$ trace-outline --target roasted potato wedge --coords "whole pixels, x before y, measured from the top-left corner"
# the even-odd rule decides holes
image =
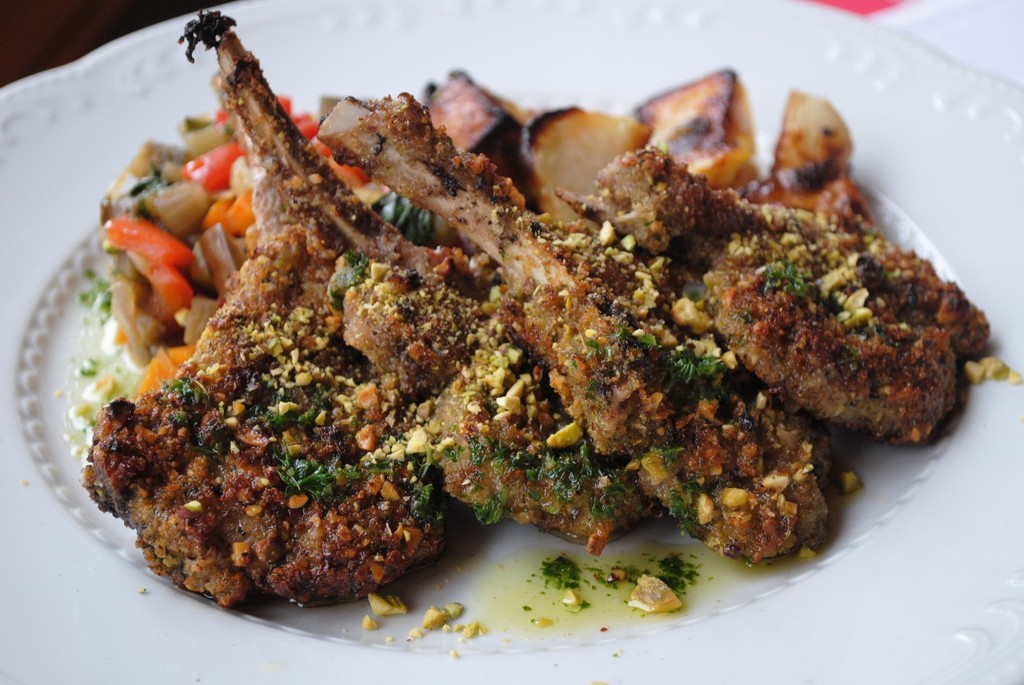
[[[633,118],[587,111],[574,107],[546,112],[531,120],[523,129],[522,150],[528,173],[528,191],[538,210],[549,214],[557,220],[572,220],[577,216],[566,203],[556,196],[556,190],[560,188],[579,194],[592,193],[598,172],[619,155],[644,146],[649,140],[650,127]]]
[[[788,171],[804,177],[803,184],[813,184],[815,175],[824,180],[831,180],[847,174],[852,147],[852,141],[847,127],[841,116],[827,100],[794,90],[789,96],[784,115],[782,129],[777,143],[772,171],[773,175]]]
[[[651,144],[664,146],[675,161],[687,164],[691,172],[706,176],[712,187],[739,187],[757,176],[753,160],[755,149],[753,118],[744,87],[734,71],[723,70],[654,97],[637,108],[637,119],[652,126]]]
[[[853,226],[863,220],[873,222],[869,204],[850,176],[849,163],[852,152],[852,140],[848,129],[840,114],[827,100],[794,90],[788,98],[769,180],[754,182],[743,189],[743,194],[754,202],[769,202],[834,214]]]
[[[432,84],[427,87],[424,100],[428,106],[433,124],[444,127],[458,149],[483,154],[493,162],[500,173],[511,178],[518,188],[523,182],[523,166],[520,159],[520,144],[522,123],[530,116],[514,104],[477,85],[464,71],[454,71],[449,74],[447,81],[440,85]]]

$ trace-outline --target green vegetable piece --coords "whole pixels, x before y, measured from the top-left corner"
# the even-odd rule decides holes
[[[387,222],[402,232],[405,237],[416,245],[428,245],[433,238],[435,227],[435,215],[431,212],[417,207],[407,199],[396,193],[392,192],[383,196],[374,203],[372,208]]]

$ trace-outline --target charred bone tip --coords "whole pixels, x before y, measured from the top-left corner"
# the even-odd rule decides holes
[[[200,10],[197,17],[186,24],[183,34],[178,39],[179,44],[187,43],[185,55],[190,63],[194,63],[194,50],[201,43],[208,49],[214,49],[219,46],[224,34],[233,27],[237,25],[234,19],[215,10],[210,11]]]

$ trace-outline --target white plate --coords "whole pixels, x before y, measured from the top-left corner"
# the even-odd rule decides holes
[[[858,470],[867,487],[859,496],[836,502],[831,545],[809,563],[785,564],[737,582],[700,581],[684,612],[659,623],[610,619],[602,627],[505,630],[508,617],[488,616],[482,579],[535,549],[566,549],[566,544],[512,524],[486,529],[462,521],[443,564],[416,574],[397,586],[414,611],[373,634],[359,630],[362,605],[304,609],[276,602],[233,613],[176,590],[146,570],[126,528],[94,508],[77,482],[79,467],[60,439],[67,401],[53,396],[64,384],[71,337],[82,321],[74,296],[82,287],[81,269],[93,261],[98,198],[144,138],[173,140],[181,116],[213,109],[211,55],[189,66],[176,42],[184,21],[172,21],[120,40],[69,66],[0,90],[0,223],[8,240],[1,271],[3,319],[11,335],[1,341],[0,385],[8,411],[0,416],[0,505],[3,599],[0,680],[15,683],[88,682],[306,682],[300,679],[399,678],[493,683],[541,680],[628,682],[658,678],[718,681],[853,683],[1021,682],[1024,678],[1024,525],[1022,389],[1002,383],[975,387],[951,434],[923,449],[880,448],[847,438],[836,441],[837,460]],[[566,0],[360,3],[302,0],[229,6],[243,40],[261,59],[273,86],[311,109],[321,93],[375,95],[420,88],[460,66],[480,82],[529,106],[573,103],[619,111],[661,90],[724,66],[736,67],[750,90],[763,147],[773,140],[788,89],[797,88],[829,97],[846,117],[855,138],[856,178],[872,192],[891,237],[933,256],[988,313],[993,325],[992,352],[1024,369],[1021,218],[1024,214],[1024,92],[953,65],[913,44],[843,15],[804,4]],[[439,632],[409,643],[403,637],[428,604],[460,600],[492,633],[464,643]],[[609,546],[609,555],[675,533],[655,524]]]

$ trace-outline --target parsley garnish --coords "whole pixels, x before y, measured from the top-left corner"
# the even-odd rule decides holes
[[[301,458],[293,458],[287,449],[282,449],[277,452],[278,468],[278,473],[285,487],[285,494],[289,495],[308,494],[312,499],[323,500],[333,499],[339,476],[339,471],[336,466]]]
[[[166,393],[178,395],[182,402],[190,406],[196,406],[205,402],[208,397],[205,389],[199,382],[187,377],[182,377],[163,383],[163,389]]]
[[[718,398],[724,393],[721,384],[727,368],[720,359],[713,357],[698,357],[689,347],[674,350],[669,360],[669,368],[668,389],[681,389],[691,397],[698,400]]]
[[[809,292],[808,276],[788,260],[783,260],[767,267],[764,272],[765,281],[764,286],[765,292],[772,291],[781,291],[787,294],[799,297],[807,296]]]
[[[680,554],[670,554],[658,561],[658,571],[656,575],[677,594],[685,594],[686,587],[693,584],[699,574],[697,565],[682,558]]]
[[[496,523],[501,520],[504,513],[505,499],[504,493],[500,493],[491,497],[483,503],[478,505],[472,505],[472,508],[478,520],[485,525],[490,525]]]
[[[416,488],[411,497],[410,510],[413,517],[419,524],[436,523],[443,519],[445,500],[432,483]]]
[[[78,294],[78,300],[80,304],[97,313],[102,321],[106,321],[110,317],[112,297],[109,281],[99,276],[91,269],[87,269],[84,273],[85,278],[91,281],[89,288]]]
[[[581,573],[580,567],[576,562],[564,555],[542,561],[541,568],[546,585],[550,585],[557,589],[576,589],[580,587]]]

